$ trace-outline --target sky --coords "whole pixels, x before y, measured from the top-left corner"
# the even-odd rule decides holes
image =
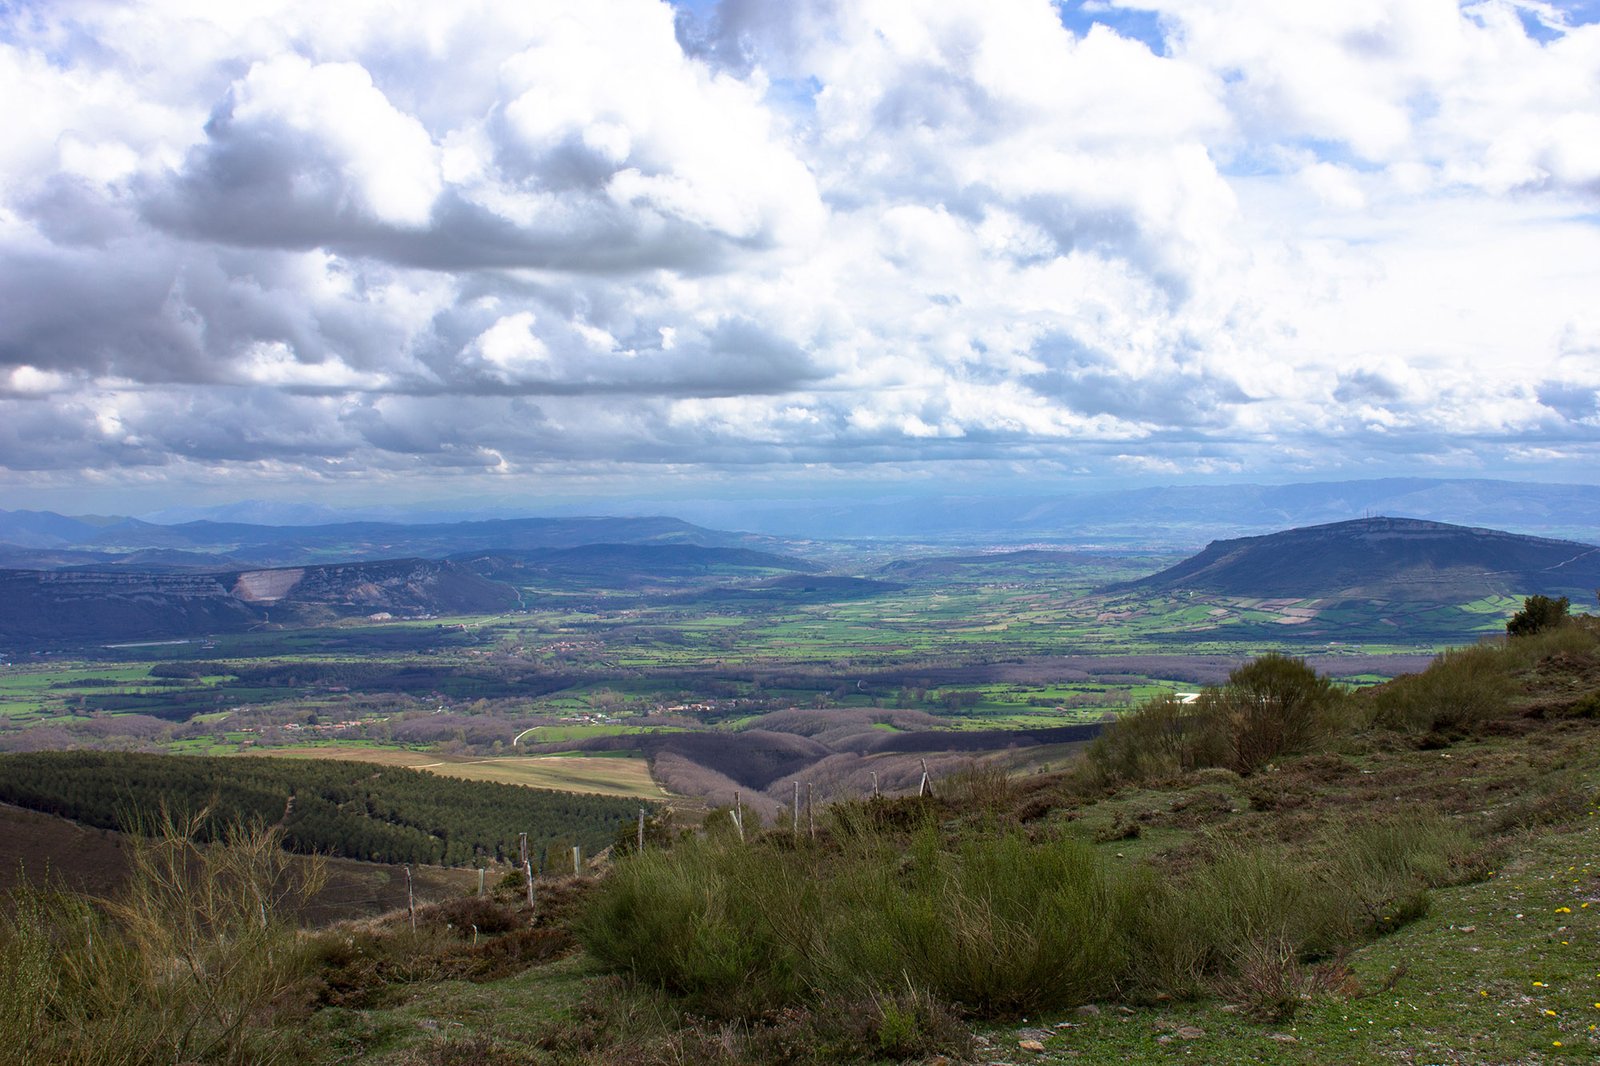
[[[487,500],[521,504],[690,496],[1102,489],[1116,485],[1341,479],[1409,474],[1600,482],[1600,2],[1401,0],[924,0],[458,0],[449,4],[272,0],[0,0],[0,96],[10,104],[0,151],[0,506],[126,512],[250,498],[352,504]]]

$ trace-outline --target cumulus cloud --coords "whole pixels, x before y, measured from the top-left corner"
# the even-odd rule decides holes
[[[1591,303],[1600,275],[1600,29],[1590,7],[1525,0],[1406,0],[1306,6],[1265,0],[1188,0],[716,3],[675,8],[661,0],[481,1],[405,8],[364,0],[321,8],[296,0],[240,5],[66,0],[0,12],[0,88],[18,107],[0,149],[0,464],[15,484],[232,479],[305,484],[427,476],[539,479],[561,470],[595,488],[612,471],[653,466],[676,477],[751,466],[929,471],[962,462],[1113,476],[1306,473],[1320,462],[1353,471],[1543,463],[1580,474],[1600,431]]]

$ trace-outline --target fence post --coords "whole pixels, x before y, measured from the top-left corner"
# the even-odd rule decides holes
[[[405,870],[408,904],[408,912],[412,933],[416,931],[416,918],[411,866],[406,864]]]
[[[800,784],[797,779],[793,784],[792,825],[792,833],[798,839],[799,831],[800,795]]]
[[[576,845],[572,848],[574,868],[574,875],[581,875],[582,856],[581,845]]]
[[[806,802],[808,821],[809,835],[812,842],[816,841],[816,830],[813,791],[813,783],[808,781],[806,785]]]
[[[932,794],[931,784],[925,758],[920,760],[922,772],[919,788],[918,796],[928,795]]]
[[[528,905],[531,911],[536,910],[534,877],[531,862],[524,858],[523,867]]]
[[[873,792],[873,796],[876,797],[880,796],[878,773],[875,771],[869,771],[872,780]]]
[[[485,886],[486,868],[480,867],[478,871],[478,888],[477,893],[478,897],[482,897],[485,893]]]
[[[638,810],[637,841],[637,850],[642,853],[645,845],[645,830],[646,812],[645,808],[641,807]]]

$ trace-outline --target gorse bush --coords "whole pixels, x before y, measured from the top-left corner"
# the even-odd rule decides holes
[[[1507,713],[1515,691],[1506,650],[1489,643],[1449,650],[1438,656],[1422,674],[1404,675],[1379,689],[1372,695],[1375,724],[1402,731],[1422,733],[1467,729]]]
[[[842,805],[838,849],[775,846],[769,837],[745,847],[724,838],[686,841],[669,852],[648,852],[621,860],[578,925],[578,937],[597,959],[648,984],[686,997],[693,1010],[726,1018],[755,1018],[784,1006],[827,998],[854,1001],[911,992],[985,1016],[1011,1016],[1103,999],[1186,996],[1279,958],[1286,967],[1395,927],[1425,911],[1427,887],[1459,879],[1466,838],[1444,823],[1369,826],[1338,838],[1323,858],[1290,855],[1278,847],[1220,846],[1181,879],[1162,879],[1142,865],[1105,862],[1091,845],[1072,839],[1031,840],[1016,830],[949,839],[931,822],[907,836],[874,826],[850,805]]]
[[[1337,731],[1345,719],[1345,693],[1300,660],[1271,653],[1233,671],[1224,686],[1205,689],[1193,704],[1180,704],[1173,696],[1162,696],[1148,702],[1108,726],[1088,749],[1090,762],[1107,782],[1140,781],[1205,767],[1222,767],[1246,774],[1276,758],[1309,750],[1314,744]]]

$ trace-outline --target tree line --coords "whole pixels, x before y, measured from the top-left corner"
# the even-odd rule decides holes
[[[639,801],[535,789],[516,785],[459,780],[410,769],[347,761],[181,756],[85,751],[60,751],[0,755],[0,801],[73,819],[92,826],[138,832],[164,812],[183,818],[208,810],[202,837],[220,839],[237,824],[283,825],[285,846],[297,852],[335,855],[374,862],[464,865],[516,859],[520,832],[534,842],[555,841],[581,845],[590,854],[612,842],[620,826],[636,816]]]

